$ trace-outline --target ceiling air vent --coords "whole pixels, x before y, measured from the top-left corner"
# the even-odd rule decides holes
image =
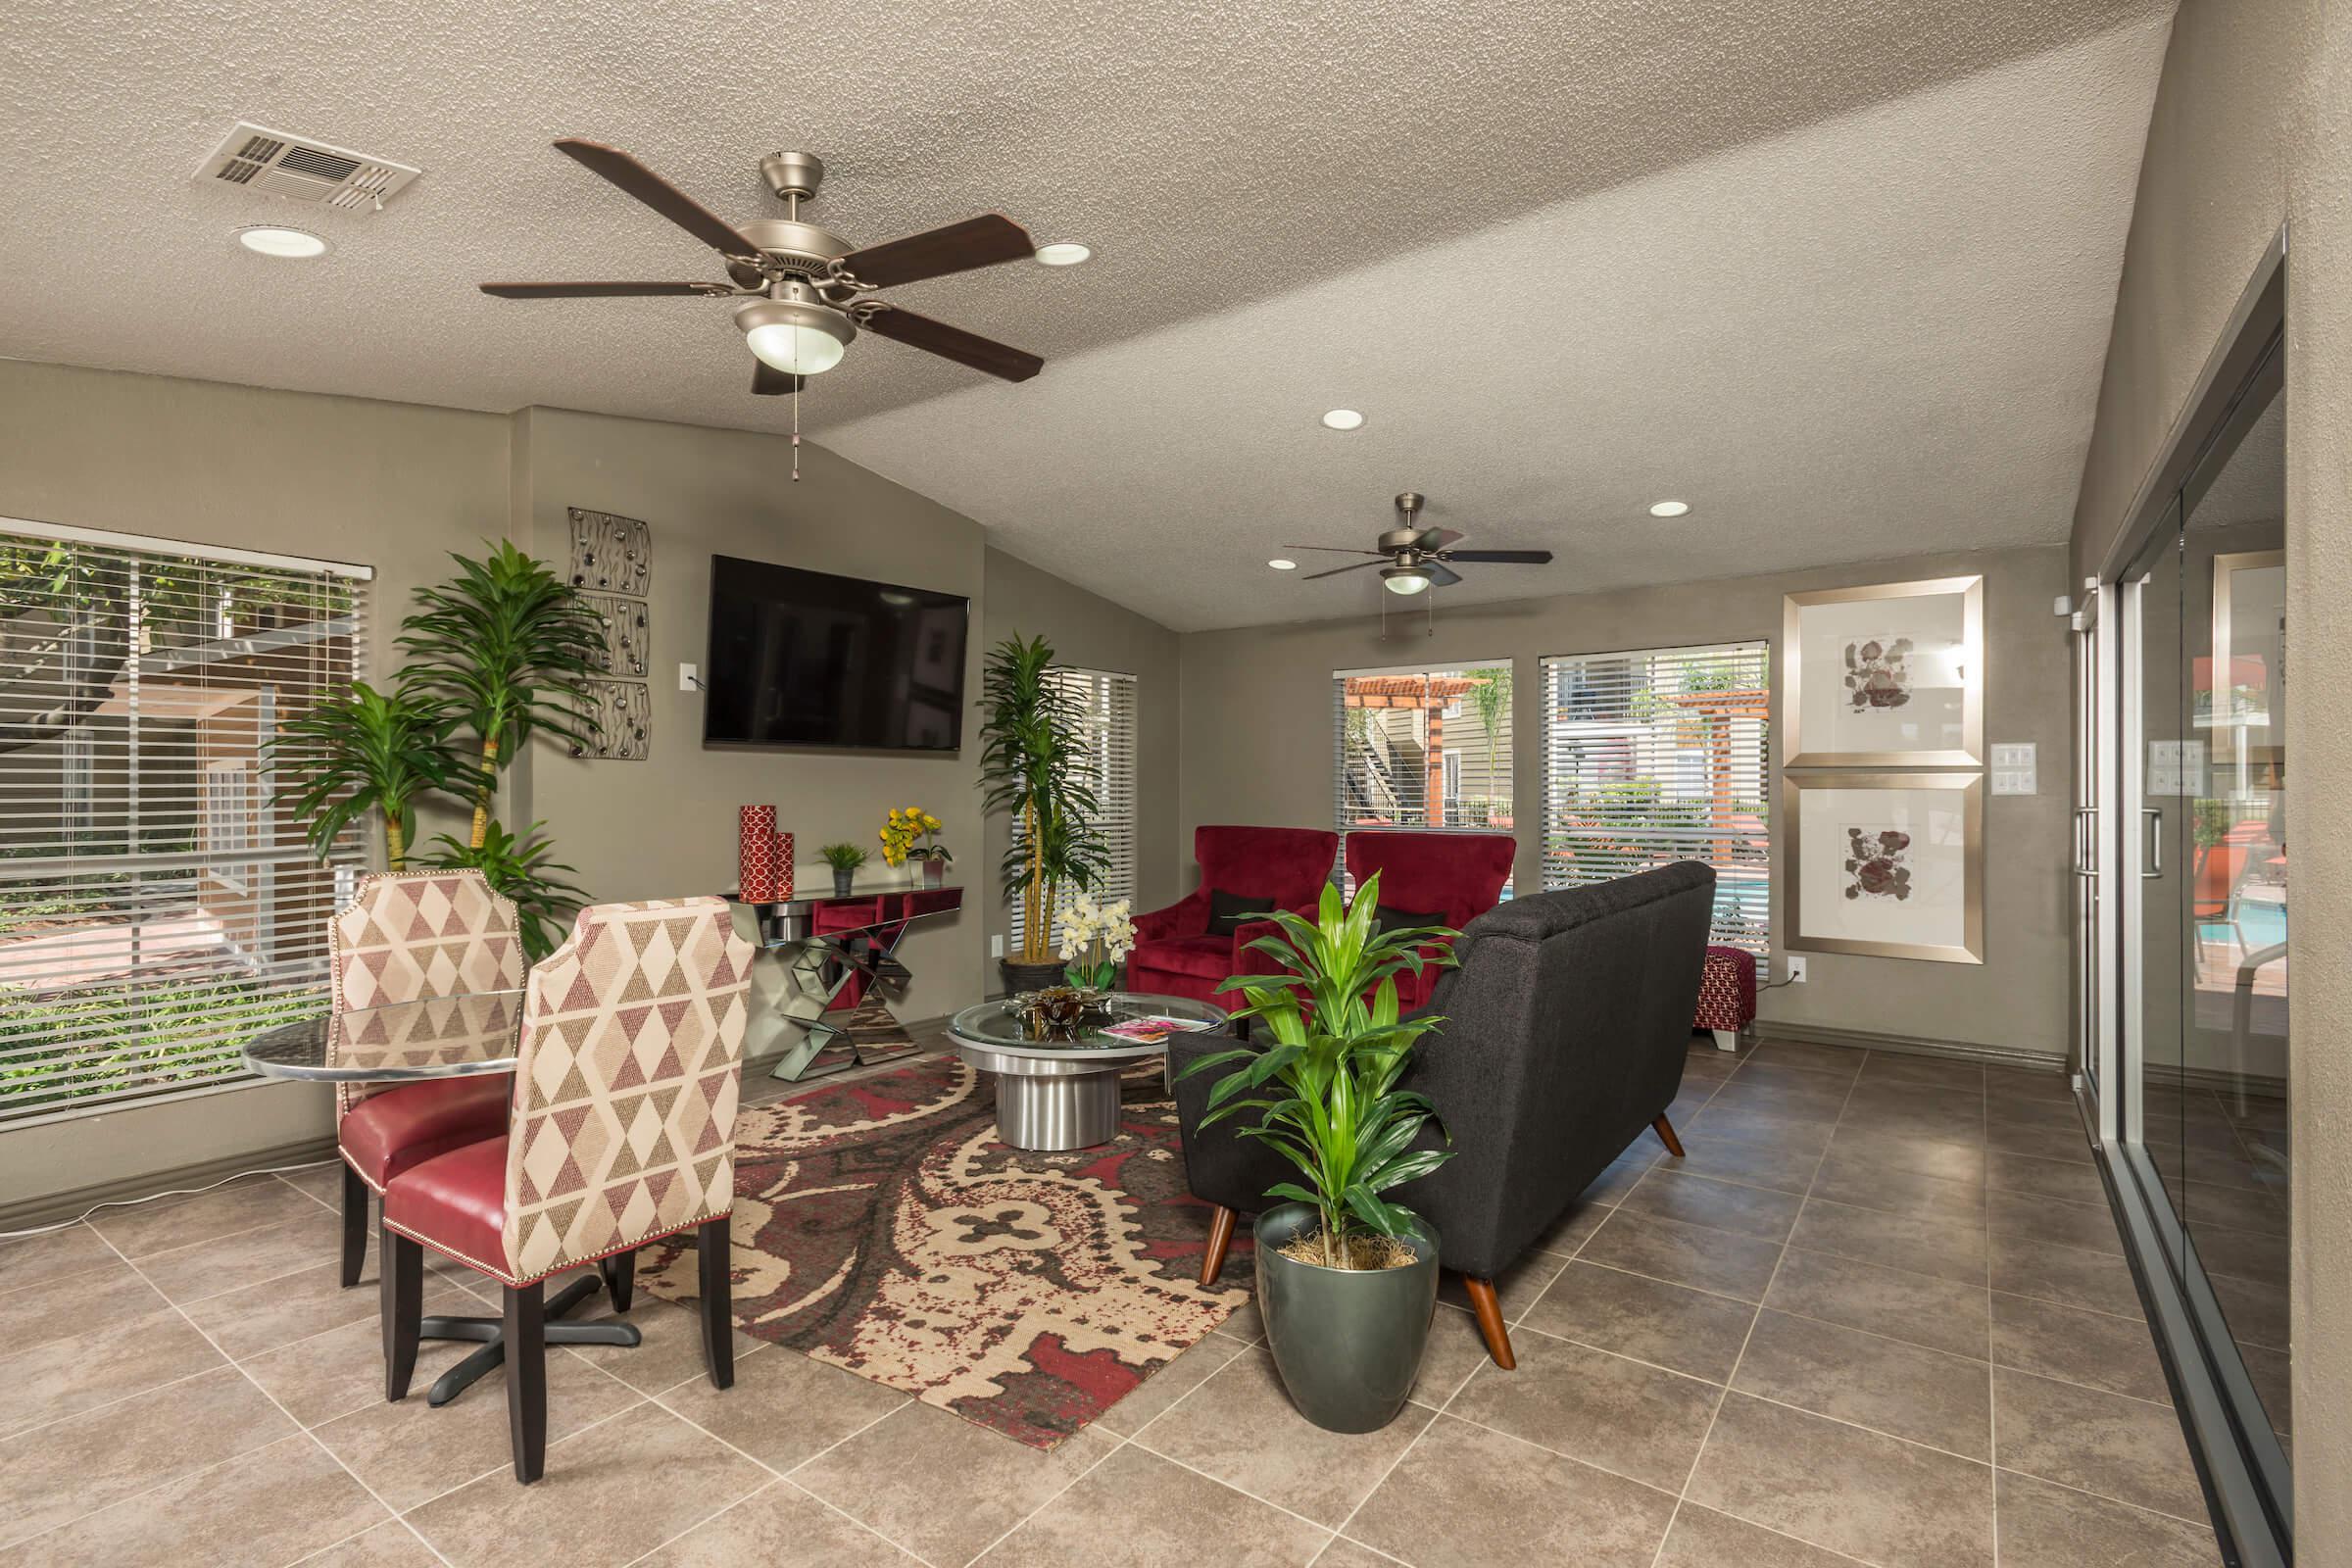
[[[204,162],[195,176],[198,182],[217,181],[347,211],[372,212],[418,175],[418,169],[240,122]]]

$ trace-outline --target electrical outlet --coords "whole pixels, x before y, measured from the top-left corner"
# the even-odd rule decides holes
[[[991,939],[991,957],[1000,959],[1004,957],[1005,950],[1005,937],[1002,934],[994,934]]]
[[[1801,984],[1806,982],[1806,958],[1798,956],[1788,956],[1786,960],[1788,982],[1793,984]]]
[[[689,691],[697,690],[701,685],[696,664],[682,662],[678,666],[678,690]]]

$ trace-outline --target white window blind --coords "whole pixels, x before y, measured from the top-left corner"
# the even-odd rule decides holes
[[[1689,859],[1713,865],[1718,877],[1711,941],[1763,954],[1769,950],[1770,839],[1767,795],[1770,697],[1767,643],[1748,643],[1549,658],[1543,662],[1547,728],[1544,766],[1544,879],[1546,890],[1587,884]]]
[[[1512,665],[1507,659],[1438,668],[1412,667],[1337,671],[1333,678],[1335,726],[1334,823],[1344,839],[1339,873],[1344,876],[1346,833],[1361,827],[1513,832]]]
[[[326,919],[368,857],[366,834],[354,826],[321,867],[290,811],[270,802],[300,754],[268,750],[278,728],[364,674],[368,582],[363,569],[0,520],[0,1121],[197,1087],[242,1073],[241,1046],[256,1031],[322,1010],[326,997]]]
[[[1108,852],[1107,871],[1092,894],[1100,904],[1135,897],[1137,843],[1137,678],[1131,674],[1056,665],[1049,674],[1077,707],[1088,749],[1086,780],[1099,806],[1094,819]],[[1007,951],[1018,952],[1024,940],[1025,923],[1022,904],[1017,899],[1011,903]],[[1058,890],[1058,903],[1066,904],[1076,891],[1065,885]],[[1015,843],[1023,836],[1015,823]]]

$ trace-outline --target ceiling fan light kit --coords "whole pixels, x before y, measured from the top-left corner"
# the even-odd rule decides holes
[[[765,365],[790,376],[807,376],[824,372],[840,363],[849,344],[857,335],[857,327],[847,314],[822,302],[808,285],[794,280],[774,284],[772,296],[746,301],[735,310],[735,324],[745,335],[752,353]]]

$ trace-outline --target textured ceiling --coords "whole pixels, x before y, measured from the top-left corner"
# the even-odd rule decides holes
[[[1555,0],[1549,4],[1249,4],[1113,12],[1076,3],[691,7],[677,2],[468,8],[392,0],[342,16],[182,0],[14,0],[0,42],[0,146],[11,209],[0,234],[0,355],[502,411],[539,404],[773,430],[789,411],[746,394],[751,364],[719,301],[495,302],[470,290],[481,277],[710,277],[710,254],[546,147],[566,133],[621,144],[731,218],[776,211],[755,172],[759,153],[806,146],[832,168],[815,216],[864,242],[994,208],[1099,248],[1097,263],[1061,272],[1020,265],[901,291],[906,303],[1050,357],[1045,376],[1004,388],[881,340],[866,341],[804,402],[810,434],[994,525],[1011,549],[1180,627],[1352,611],[1370,589],[1258,581],[1198,546],[1262,560],[1270,537],[1372,531],[1396,488],[1429,488],[1442,521],[1563,550],[1546,572],[1485,573],[1456,596],[1517,595],[1677,570],[1650,540],[1599,552],[1629,500],[1689,488],[1713,570],[2064,531],[2170,0]],[[186,178],[238,117],[421,166],[426,175],[378,216],[320,214]],[[272,264],[230,244],[235,224],[301,214],[338,246],[319,264]],[[1317,447],[1293,432],[1343,400],[1374,415],[1352,447]]]

